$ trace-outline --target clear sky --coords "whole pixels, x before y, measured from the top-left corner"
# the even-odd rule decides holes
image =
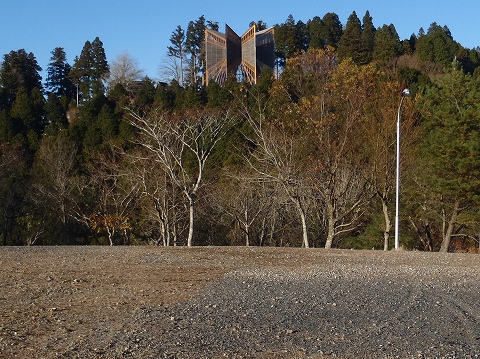
[[[75,56],[79,56],[86,40],[92,41],[98,36],[103,43],[108,62],[112,62],[120,53],[128,52],[149,77],[156,79],[160,77],[158,68],[166,54],[170,36],[179,24],[185,30],[190,20],[196,20],[203,14],[207,20],[217,21],[223,33],[226,23],[241,36],[251,21],[261,20],[269,26],[285,22],[290,13],[298,21],[306,22],[316,16],[322,17],[328,12],[335,12],[344,26],[349,15],[355,10],[361,21],[367,9],[371,15],[376,28],[393,23],[402,41],[423,27],[426,31],[432,22],[448,26],[455,40],[469,48],[480,46],[479,18],[480,10],[480,0],[463,0],[458,2],[449,0],[398,0],[394,1],[366,0],[351,1],[345,0],[328,1],[316,0],[242,0],[238,1],[198,0],[91,0],[76,1],[40,0],[0,0],[1,27],[0,36],[0,57],[14,50],[24,49],[34,54],[40,66],[46,71],[53,48],[63,47],[72,66]]]

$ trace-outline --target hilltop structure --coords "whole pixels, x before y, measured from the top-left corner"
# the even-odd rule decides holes
[[[274,29],[272,28],[260,31],[256,31],[256,26],[254,23],[240,38],[227,24],[225,33],[217,32],[209,29],[205,30],[206,68],[206,85],[211,79],[223,86],[229,76],[236,76],[238,81],[244,81],[251,84],[255,84],[262,68],[267,67],[273,70],[275,61],[274,46]]]

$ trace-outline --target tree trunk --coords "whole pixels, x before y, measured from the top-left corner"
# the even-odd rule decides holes
[[[303,244],[305,248],[309,248],[308,232],[307,230],[306,217],[304,212],[302,208],[301,210],[299,210],[301,218],[302,225],[303,243]]]
[[[264,246],[266,233],[266,217],[263,217],[262,221],[262,225],[260,231],[258,243],[259,243],[259,246]]]
[[[193,194],[189,195],[189,229],[187,241],[187,246],[189,247],[193,246],[192,245],[194,230],[194,208],[195,196],[196,195]]]
[[[302,230],[303,245],[305,248],[309,248],[308,233],[307,228],[305,211],[304,210],[299,199],[297,198],[292,197],[292,201],[293,201],[298,211],[301,220]]]
[[[333,239],[335,235],[335,228],[334,209],[334,205],[329,202],[331,201],[327,201],[327,221],[328,225],[327,232],[327,237],[325,245],[326,250],[327,249],[331,249],[333,243]]]
[[[114,230],[110,231],[108,227],[107,226],[107,230],[109,242],[110,247],[111,246],[115,245],[114,244],[113,240]]]
[[[165,232],[166,239],[165,240],[165,246],[170,246],[170,225],[168,223],[168,218],[165,226],[166,227]]]
[[[165,246],[167,245],[166,240],[166,230],[165,225],[162,220],[160,223],[160,237],[157,241],[157,245],[160,245],[160,243],[163,243],[163,246]]]
[[[430,229],[430,226],[428,221],[424,224],[422,225],[424,233],[426,234],[423,234],[419,227],[411,217],[409,217],[409,220],[412,226],[415,230],[426,251],[433,251],[433,244],[432,237]]]
[[[250,227],[250,223],[248,219],[248,210],[245,209],[243,213],[243,219],[245,238],[245,243],[246,247],[249,247],[250,245],[250,230],[249,232]],[[239,223],[240,227],[242,224],[243,223]]]
[[[388,208],[387,203],[384,197],[381,198],[382,205],[382,209],[384,217],[385,224],[384,237],[384,251],[388,251],[389,245],[389,238],[391,227],[391,223],[388,211]]]
[[[330,228],[334,227],[329,223],[331,223],[329,219],[328,229],[327,238],[325,245],[325,249],[331,249],[333,242],[334,235],[334,231]]]
[[[172,234],[173,242],[173,246],[176,247],[178,242],[177,227],[177,225],[175,224],[173,225]]]
[[[271,244],[274,243],[274,237],[276,222],[276,218],[273,218],[271,222],[270,229],[270,231],[268,235],[269,239],[269,245],[273,245]]]
[[[453,232],[454,227],[459,213],[460,201],[457,199],[454,204],[454,207],[452,211],[446,232],[445,232],[443,240],[439,252],[444,253],[448,252],[448,250]]]

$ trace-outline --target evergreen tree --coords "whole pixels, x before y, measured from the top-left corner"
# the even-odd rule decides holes
[[[325,33],[325,25],[321,18],[316,16],[307,23],[309,34],[310,43],[309,41],[309,47],[319,49],[324,48],[326,41],[324,37]]]
[[[71,71],[70,75],[74,84],[78,85],[78,90],[81,96],[87,99],[91,97],[92,80],[91,76],[91,69],[93,65],[91,56],[92,48],[91,42],[87,40],[84,45],[81,52],[80,57],[75,57],[74,65]]]
[[[479,142],[480,124],[478,120],[480,116],[480,78],[475,78],[459,70],[455,69],[448,74],[440,78],[427,91],[420,104],[420,108],[425,119],[423,126],[424,130],[424,157],[428,166],[421,170],[429,174],[425,179],[428,186],[441,200],[436,202],[444,206],[439,210],[445,218],[441,251],[447,251],[453,234],[462,226],[469,226],[466,222],[462,223],[459,214],[474,203],[480,203],[480,147]],[[440,229],[443,224],[439,223]]]
[[[249,27],[256,25],[256,31],[260,31],[264,30],[268,28],[267,24],[262,21],[263,20],[259,20],[256,22],[254,21],[250,22]]]
[[[0,72],[0,90],[2,102],[0,105],[0,110],[2,114],[0,118],[0,129],[3,133],[0,134],[0,138],[9,141],[19,142],[25,145],[32,150],[35,150],[38,145],[39,138],[44,128],[44,99],[42,91],[41,78],[39,72],[41,69],[32,53],[28,54],[23,50],[9,52],[9,54],[4,56],[4,60]]]
[[[173,109],[175,105],[176,97],[176,93],[171,89],[176,82],[177,86],[179,84],[174,79],[169,86],[157,86],[154,97],[154,101],[153,108],[166,113],[170,113]]]
[[[480,64],[480,51],[477,49],[473,49],[469,51],[469,53],[468,58],[475,64]]]
[[[456,56],[460,46],[454,41],[450,31],[446,26],[443,27],[434,22],[430,26],[426,34],[425,35],[422,28],[416,45],[416,49],[415,54],[423,61],[435,63],[447,67],[450,65]]]
[[[109,74],[109,67],[106,59],[105,52],[103,48],[103,44],[97,36],[93,42],[86,41],[80,56],[75,58],[75,62],[71,72],[71,75],[74,83],[79,85],[79,89],[83,97],[87,99],[104,94],[105,90],[104,82],[107,78]]]
[[[189,71],[189,75],[188,82],[191,84],[196,84],[198,85],[202,83],[203,75],[205,70],[203,48],[204,34],[207,27],[205,18],[202,14],[198,20],[189,22],[186,33],[185,44],[186,49],[190,56]]]
[[[185,94],[182,105],[181,109],[194,109],[201,108],[203,104],[202,97],[202,92],[197,90],[195,86],[193,85],[188,85],[185,90]]]
[[[421,36],[419,36],[417,42],[416,41],[415,55],[417,55],[419,59],[425,62],[435,63],[434,62],[435,58],[433,44],[430,38],[425,35]]]
[[[255,90],[267,97],[268,99],[269,93],[274,81],[274,77],[273,73],[271,69],[267,67],[264,67],[261,71],[256,84],[255,86]]]
[[[68,100],[74,98],[75,94],[75,88],[69,75],[71,68],[66,59],[66,55],[64,49],[59,46],[52,51],[52,57],[50,58],[50,62],[47,68],[46,90],[57,95],[59,97],[65,95]]]
[[[207,20],[206,25],[210,30],[217,31],[218,33],[219,29],[219,25],[218,22],[213,21],[209,20]],[[259,24],[262,24],[262,22],[260,19]]]
[[[177,112],[181,111],[184,107],[184,103],[186,95],[186,90],[184,87],[180,86],[178,82],[176,81],[172,81],[168,89],[169,93],[168,94],[168,99],[173,99],[173,104],[172,111]]]
[[[205,80],[205,72],[206,62],[204,45],[205,31],[207,28],[215,31],[219,31],[219,26],[217,22],[211,21],[207,21],[203,15],[195,21],[189,21],[185,35],[184,50],[187,57],[187,77],[183,79],[185,83],[182,85],[194,84],[198,87],[204,84]],[[171,36],[176,38],[177,32],[176,30]],[[180,82],[181,80],[180,75],[176,80]]]
[[[18,90],[22,88],[29,96],[34,88],[43,91],[41,81],[41,77],[39,73],[42,69],[38,64],[33,53],[28,53],[23,49],[16,51],[12,51],[8,54],[4,55],[4,60],[1,65],[0,74],[0,91],[1,97],[0,110],[5,109],[9,110],[15,101]]]
[[[88,155],[99,148],[102,144],[104,139],[102,130],[99,123],[99,114],[103,111],[104,115],[106,111],[103,105],[107,105],[114,109],[115,105],[104,96],[96,96],[84,102],[84,104],[77,109],[75,120],[68,127],[68,132],[71,138],[76,144],[78,148],[82,151],[84,155]]]
[[[143,108],[148,109],[153,105],[155,98],[156,89],[153,81],[149,77],[145,77],[142,82],[142,84],[138,92],[135,97],[135,106],[139,108]]]
[[[295,21],[292,15],[289,15],[285,23],[275,26],[275,49],[277,58],[282,68],[285,64],[286,60],[294,56],[297,51],[297,30],[295,25]]]
[[[10,142],[14,138],[15,134],[19,132],[15,127],[13,122],[12,121],[8,110],[0,110],[0,144],[3,143]]]
[[[367,10],[364,17],[363,16],[362,33],[361,37],[362,41],[362,50],[360,56],[360,60],[359,60],[361,64],[367,64],[372,61],[375,41],[375,28],[373,24],[373,20],[370,14]]]
[[[417,39],[417,38],[415,34],[412,34],[409,39],[407,39],[403,40],[402,45],[400,50],[402,54],[411,55],[414,53],[416,45]],[[393,26],[393,24],[389,25],[392,26]]]
[[[224,100],[222,88],[219,84],[214,81],[210,81],[208,85],[206,90],[207,92],[207,107],[212,108],[221,108],[224,104]]]
[[[92,76],[93,81],[92,88],[93,96],[101,95],[105,93],[105,82],[109,75],[109,66],[107,61],[103,44],[97,36],[92,43]]]
[[[64,129],[68,127],[68,121],[64,107],[59,99],[55,93],[50,92],[45,106],[46,117],[47,127],[47,132],[50,134],[56,134],[59,130]]]
[[[170,38],[171,46],[168,46],[168,55],[174,58],[179,60],[180,64],[179,69],[179,82],[182,87],[184,83],[184,62],[186,54],[185,43],[185,32],[179,24],[176,29],[172,34]]]
[[[24,206],[26,194],[29,188],[27,158],[25,151],[19,144],[8,143],[0,144],[0,166],[2,170],[0,172],[0,235],[3,245],[21,245],[21,227],[18,221],[23,209],[27,209]]]
[[[473,74],[475,71],[480,65],[480,55],[478,51],[474,49],[473,50],[465,49],[465,53],[462,57],[457,55],[457,59],[461,64],[462,68],[466,72]]]
[[[23,142],[30,149],[35,151],[38,147],[40,136],[45,128],[44,117],[44,99],[43,95],[38,88],[32,90],[31,94],[28,94],[24,88],[20,88],[17,93],[15,101],[12,106],[10,114],[12,120],[20,131],[16,134],[18,135],[17,139]]]
[[[373,60],[381,62],[386,62],[400,55],[401,51],[401,45],[399,39],[399,37],[393,24],[388,25],[390,26],[384,25],[376,31],[375,36],[375,47],[373,53]]]
[[[339,47],[340,40],[343,34],[343,27],[341,23],[337,14],[333,13],[326,13],[322,19],[325,26],[324,29],[324,33],[323,37],[325,40],[325,45],[335,48]]]
[[[346,24],[345,30],[340,40],[338,50],[338,54],[340,59],[352,58],[356,64],[361,64],[362,42],[362,28],[361,23],[359,19],[354,11],[349,17]]]
[[[114,113],[114,109],[110,106],[112,105],[107,103],[103,105],[103,106],[99,114],[98,113],[97,123],[102,135],[102,142],[113,140],[118,136],[119,122]]]
[[[302,21],[298,21],[295,26],[295,42],[296,52],[301,51],[307,51],[307,50],[309,46],[310,39],[309,37],[308,26],[304,23]]]

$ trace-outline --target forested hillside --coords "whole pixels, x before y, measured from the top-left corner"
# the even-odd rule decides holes
[[[161,66],[164,83],[145,77],[135,64],[134,54],[124,53],[109,63],[100,38],[88,40],[71,65],[61,45],[53,50],[44,80],[34,54],[23,48],[3,55],[0,72],[0,238],[3,245],[109,244],[293,246],[392,249],[395,219],[396,133],[397,115],[401,116],[401,169],[400,244],[407,249],[434,251],[473,251],[480,246],[480,48],[468,49],[455,41],[447,26],[434,23],[407,39],[400,39],[393,24],[376,26],[368,11],[361,20],[354,11],[343,25],[334,12],[302,22],[289,17],[284,23],[275,25],[276,65],[274,72],[263,70],[256,85],[241,83],[233,75],[223,87],[212,82],[205,88],[203,38],[205,28],[218,30],[218,24],[202,17],[172,31],[167,59]],[[402,99],[402,89],[409,87],[411,96]],[[268,26],[258,20],[258,30]]]

